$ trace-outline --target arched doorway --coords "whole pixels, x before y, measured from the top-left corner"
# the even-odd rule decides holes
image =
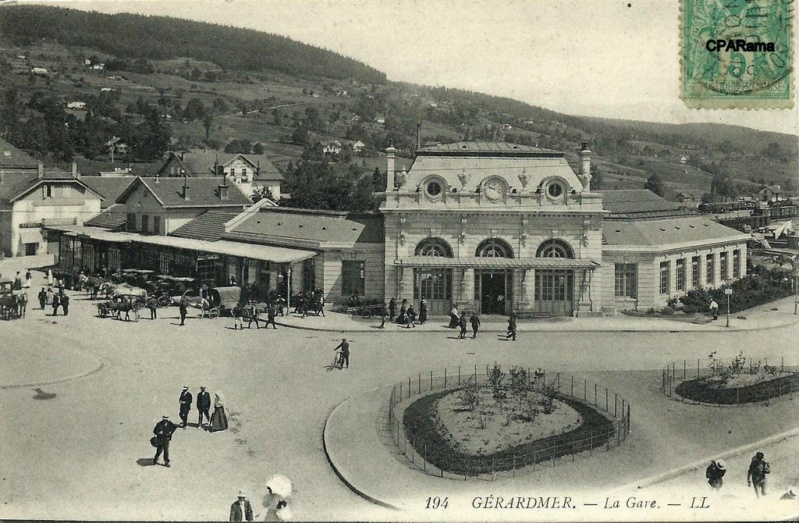
[[[535,310],[555,316],[569,316],[573,313],[574,291],[574,269],[536,269],[535,274]],[[536,258],[551,258],[574,259],[574,252],[571,246],[562,240],[552,239],[542,243],[537,250]]]
[[[414,301],[426,300],[428,307],[428,315],[442,315],[448,313],[452,305],[452,269],[428,267],[414,268]],[[430,237],[420,242],[416,247],[415,256],[453,258],[453,253],[451,247],[446,241],[440,238]]]
[[[475,270],[475,301],[479,306],[479,311],[483,314],[508,314],[512,306],[513,270],[500,267],[498,263],[497,268],[484,268]],[[485,258],[514,258],[512,249],[508,243],[498,238],[490,238],[479,244],[475,253],[476,257]]]

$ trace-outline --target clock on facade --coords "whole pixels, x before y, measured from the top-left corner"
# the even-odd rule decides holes
[[[484,193],[487,198],[492,201],[499,200],[502,196],[504,192],[504,186],[501,181],[496,179],[492,179],[485,182],[484,187]]]

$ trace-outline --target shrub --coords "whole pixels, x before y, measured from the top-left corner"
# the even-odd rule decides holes
[[[730,297],[730,312],[735,313],[792,295],[791,281],[785,277],[785,270],[759,268],[751,274],[734,282],[731,286],[733,293]],[[711,300],[715,299],[722,310],[726,310],[726,304],[727,298],[722,287],[714,289],[692,289],[678,299],[686,313],[707,312]]]
[[[459,398],[461,402],[468,410],[473,411],[480,404],[479,395],[479,385],[471,377],[466,385],[461,390],[459,393]]]

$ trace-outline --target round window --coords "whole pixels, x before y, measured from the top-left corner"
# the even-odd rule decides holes
[[[432,197],[436,197],[440,195],[442,191],[442,187],[440,183],[436,181],[430,181],[426,186],[426,194]]]
[[[548,185],[547,191],[549,195],[554,198],[560,197],[563,192],[563,188],[561,184],[556,182],[553,182]]]

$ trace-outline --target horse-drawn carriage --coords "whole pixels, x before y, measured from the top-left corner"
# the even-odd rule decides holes
[[[25,298],[24,291],[15,291],[13,288],[14,282],[9,279],[2,279],[0,282],[0,319],[7,320],[20,318],[23,305]]]
[[[148,291],[148,295],[155,298],[157,306],[163,307],[179,303],[180,299],[187,293],[197,288],[197,279],[189,277],[179,277],[163,275],[158,275],[155,280],[149,281],[147,287]]]
[[[105,318],[109,317],[121,320],[124,312],[124,321],[131,321],[131,311],[133,314],[133,321],[138,321],[139,317],[139,310],[144,306],[146,297],[147,296],[119,294],[112,300],[108,300],[97,304],[98,314],[101,318]]]
[[[200,290],[200,293],[207,291],[207,299],[204,300],[202,295],[189,290],[180,298],[186,300],[189,306],[201,310],[201,317],[217,318],[221,315],[233,315],[233,309],[240,305],[241,297],[241,288],[237,286],[232,286],[228,287],[218,287]]]

